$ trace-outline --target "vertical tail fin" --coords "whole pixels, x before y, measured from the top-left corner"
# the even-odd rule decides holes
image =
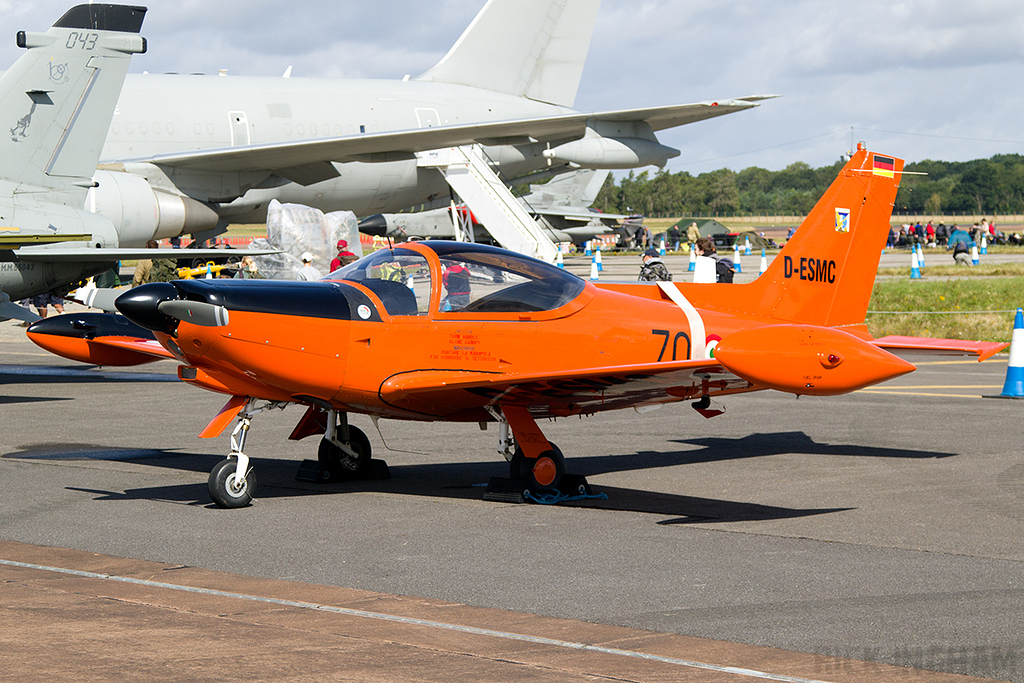
[[[145,52],[146,42],[139,34],[146,8],[120,5],[95,4],[73,7],[45,33],[18,32],[18,46],[28,50],[0,79],[0,178],[26,191],[49,191],[70,204],[85,198],[86,188],[91,182],[132,54]]]
[[[901,159],[870,152],[860,146],[764,274],[755,281],[737,288],[747,310],[752,306],[778,320],[826,326],[856,325],[864,322],[881,253],[889,231],[891,215],[904,163]]]
[[[434,81],[471,86],[564,106],[573,106],[601,0],[489,0],[448,53],[435,65],[415,80]]]

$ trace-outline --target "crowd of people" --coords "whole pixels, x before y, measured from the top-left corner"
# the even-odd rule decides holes
[[[955,223],[949,226],[942,222],[936,224],[931,221],[925,223],[903,224],[898,228],[894,226],[890,230],[887,247],[907,247],[919,244],[935,247],[943,247],[951,249],[955,246],[953,237],[956,232],[966,234],[972,244],[980,244],[984,235],[988,244],[1003,245],[1023,245],[1024,241],[1020,233],[1005,233],[997,229],[995,223],[983,218],[969,227],[962,227]]]

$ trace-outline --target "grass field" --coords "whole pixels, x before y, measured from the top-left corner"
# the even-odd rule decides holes
[[[903,279],[897,280],[880,280],[875,283],[866,322],[872,335],[877,337],[892,334],[901,335],[1008,342],[1011,336],[1015,309],[1024,305],[1024,277],[1002,277],[950,279],[928,281]]]

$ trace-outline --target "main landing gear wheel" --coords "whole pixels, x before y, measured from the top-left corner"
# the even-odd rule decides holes
[[[208,481],[209,492],[215,504],[223,508],[240,508],[250,504],[256,489],[256,477],[254,472],[250,469],[243,479],[239,480],[236,473],[237,469],[237,460],[233,458],[228,458],[217,464],[211,472]]]
[[[521,449],[517,448],[510,462],[510,475],[512,479],[525,480],[531,489],[538,490],[553,490],[558,488],[566,473],[565,457],[557,446],[551,444],[552,450],[545,451],[536,459],[527,458]]]
[[[371,444],[365,433],[357,427],[349,426],[349,441],[348,445],[358,456],[354,458],[349,454],[344,452],[333,443],[325,438],[321,440],[318,451],[318,460],[326,466],[324,471],[330,479],[330,469],[343,470],[352,475],[364,474],[368,469],[371,457]]]

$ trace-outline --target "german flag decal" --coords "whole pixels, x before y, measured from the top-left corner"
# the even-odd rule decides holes
[[[890,178],[894,178],[895,162],[893,158],[875,155],[873,157],[873,174]]]

